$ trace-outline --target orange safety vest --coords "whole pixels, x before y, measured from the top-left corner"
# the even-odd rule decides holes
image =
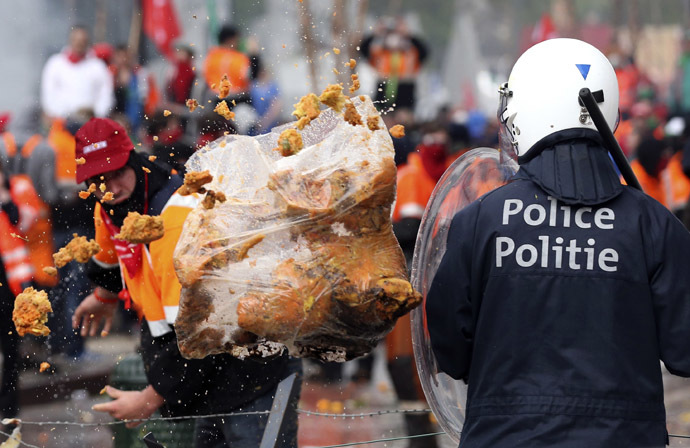
[[[379,45],[372,45],[369,62],[375,69],[380,77],[385,78],[409,79],[415,77],[418,73],[421,67],[418,50],[413,46],[404,50],[391,50]]]
[[[16,141],[12,133],[6,132],[2,134],[9,161],[9,166],[11,174],[14,174],[24,172],[25,166],[23,162],[29,158],[37,145],[41,142],[42,138],[41,136],[37,134],[30,137],[19,152],[17,149]]]
[[[40,198],[36,192],[30,179],[25,175],[19,175],[13,177],[10,181],[13,200],[18,206],[20,217],[18,228],[21,235],[27,239],[26,246],[29,252],[30,261],[34,269],[34,279],[39,286],[48,287],[55,287],[58,282],[57,276],[52,276],[43,272],[43,267],[54,266],[53,253],[55,252],[52,228],[50,221],[50,209]]]
[[[218,93],[222,76],[226,73],[231,84],[230,89],[231,95],[247,91],[250,85],[250,60],[246,55],[236,50],[220,47],[214,47],[209,52],[205,61],[204,76],[207,84],[209,88],[215,84],[214,92]]]
[[[150,73],[147,77],[148,89],[148,93],[144,103],[144,111],[150,118],[154,115],[160,103],[160,93],[156,82],[154,77]]]
[[[74,136],[65,128],[65,124],[63,120],[56,119],[52,123],[48,136],[48,140],[55,153],[55,178],[58,186],[70,186],[76,184],[76,142]]]
[[[393,212],[393,221],[398,222],[404,218],[414,218],[421,219],[425,210],[428,201],[437,182],[426,171],[423,166],[420,154],[414,152],[409,154],[407,164],[403,166],[398,170],[397,179],[397,189],[396,200]]]
[[[24,241],[20,238],[11,234],[19,235],[19,231],[11,223],[6,213],[0,211],[0,257],[4,265],[8,284],[13,294],[16,295],[22,292],[22,284],[31,281],[34,271],[29,259],[29,254]]]
[[[26,246],[29,252],[30,259],[34,272],[34,279],[38,285],[46,287],[54,287],[58,281],[57,277],[48,275],[43,272],[44,267],[53,266],[53,259],[54,247],[52,229],[50,221],[50,207],[38,196],[32,181],[27,174],[12,174],[10,181],[10,192],[13,200],[19,209],[20,219],[17,228],[17,233],[27,239]],[[18,153],[14,137],[6,132],[3,136],[7,152],[8,158],[13,159],[17,157],[28,159],[37,145],[41,142],[42,137],[38,135],[32,136]],[[21,166],[21,162],[16,162],[14,166]]]
[[[163,219],[165,232],[163,238],[151,243],[141,251],[141,265],[136,274],[131,276],[118,258],[112,237],[101,217],[101,205],[97,203],[94,211],[95,221],[96,239],[102,250],[92,258],[101,267],[110,268],[119,265],[124,284],[138,313],[145,318],[154,337],[160,336],[170,331],[177,315],[181,288],[173,264],[173,253],[187,215],[199,201],[192,196],[181,196],[175,193],[168,201],[161,215]]]
[[[637,159],[636,159],[629,163],[644,192],[645,193],[653,198],[663,205],[667,207],[666,196],[663,185],[661,181],[649,175],[644,169]]]
[[[663,184],[663,189],[665,193],[667,207],[674,212],[684,208],[690,195],[690,180],[684,173],[682,167],[682,162],[683,152],[678,152],[670,158],[667,166],[662,172],[661,177]]]
[[[393,221],[397,222],[405,218],[412,218],[421,219],[427,204],[436,185],[436,180],[431,177],[424,168],[420,154],[415,152],[408,154],[407,164],[399,168],[397,178],[397,185],[396,200],[393,212]],[[389,361],[401,357],[413,357],[410,317],[406,315],[398,319],[393,329],[386,337],[386,345],[387,357]],[[410,379],[419,382],[416,378]]]

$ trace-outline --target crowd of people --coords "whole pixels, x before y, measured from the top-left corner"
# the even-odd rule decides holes
[[[141,209],[148,214],[163,214],[163,205],[175,200],[185,163],[197,148],[226,134],[237,132],[236,125],[213,112],[213,105],[221,99],[232,105],[245,103],[254,109],[257,119],[245,132],[257,136],[289,118],[280,101],[280,88],[263,63],[257,45],[243,45],[237,28],[225,25],[218,34],[218,44],[203,56],[203,70],[196,71],[194,47],[179,45],[162,86],[148,69],[139,65],[137,53],[125,45],[91,44],[87,27],[72,27],[66,49],[50,57],[43,68],[39,109],[24,117],[0,116],[0,303],[5,311],[0,314],[0,346],[4,357],[0,395],[0,414],[7,418],[18,414],[19,342],[11,321],[13,297],[29,285],[48,291],[54,311],[51,321],[50,356],[62,356],[72,362],[87,362],[92,355],[84,350],[83,336],[98,334],[102,320],[108,331],[119,300],[131,300],[149,325],[141,325],[142,354],[149,373],[149,387],[135,394],[110,389],[114,401],[100,408],[118,418],[146,418],[161,406],[168,415],[270,409],[270,392],[288,373],[301,371],[299,363],[285,356],[264,363],[238,362],[225,355],[192,362],[180,358],[173,326],[179,286],[151,274],[170,270],[175,235],[166,233],[167,249],[149,245],[149,265],[130,265],[116,255],[133,248],[113,248],[86,265],[71,263],[60,268],[56,277],[45,273],[43,268],[53,266],[52,254],[68,243],[74,234],[98,238],[106,245],[129,211]],[[498,121],[478,111],[447,105],[429,122],[415,121],[416,81],[430,51],[421,39],[410,32],[403,20],[383,19],[360,44],[360,55],[377,73],[375,99],[387,126],[405,125],[405,136],[394,140],[398,180],[397,200],[393,214],[393,228],[409,264],[423,213],[436,183],[451,163],[471,148],[498,146]],[[685,49],[672,92],[663,92],[642,74],[632,58],[613,48],[608,55],[616,71],[620,89],[620,120],[615,134],[646,192],[690,225],[690,213],[685,212],[690,189],[690,157],[683,157],[690,142],[690,45]],[[412,353],[410,319],[404,316],[386,341],[387,360],[394,387],[400,401],[423,401]],[[246,422],[203,420],[198,426],[200,446],[218,446]],[[106,206],[78,195],[91,181],[104,184],[117,197]],[[433,432],[427,415],[409,415],[407,423],[409,434]],[[203,86],[197,102],[205,107],[201,113],[191,114],[186,103],[197,83]],[[355,379],[371,379],[371,359],[360,360]],[[321,376],[325,380],[342,378],[338,366],[323,365]],[[190,205],[181,200],[177,216],[161,215],[175,223],[188,214]],[[220,78],[227,74],[231,88],[226,97],[219,98]],[[196,371],[209,372],[199,384],[184,384]],[[159,281],[146,292],[137,286],[139,278]],[[119,320],[137,325],[137,314],[127,310]],[[237,372],[237,382],[229,381],[213,375],[231,371]],[[296,430],[284,438],[285,446],[293,446]],[[259,428],[262,423],[258,417],[249,428]],[[96,143],[105,141],[101,155]],[[209,395],[218,400],[198,400]],[[253,377],[251,384],[239,377]],[[184,395],[185,405],[176,406]]]

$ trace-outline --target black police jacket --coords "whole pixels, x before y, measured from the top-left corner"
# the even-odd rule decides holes
[[[659,447],[667,443],[660,359],[671,373],[690,377],[690,235],[671,213],[644,193],[623,185],[596,204],[596,194],[580,204],[568,197],[565,202],[545,190],[551,188],[532,175],[539,171],[525,165],[510,183],[480,198],[457,214],[451,224],[445,254],[426,299],[427,324],[434,353],[441,371],[469,383],[467,406],[460,447]],[[606,151],[589,141],[590,151]]]

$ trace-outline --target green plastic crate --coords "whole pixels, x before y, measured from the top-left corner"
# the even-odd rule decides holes
[[[189,448],[193,447],[194,420],[178,420],[174,421],[155,421],[146,423],[131,429],[126,428],[124,424],[112,426],[115,448],[141,448],[145,446],[142,440],[147,433],[152,432],[158,441],[167,448]],[[147,386],[147,382],[143,363],[140,356],[136,354],[125,356],[116,366],[110,376],[110,385],[123,390],[141,390]],[[160,413],[156,412],[151,417],[160,417]]]

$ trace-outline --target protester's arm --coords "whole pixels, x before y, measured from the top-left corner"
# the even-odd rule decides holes
[[[142,326],[141,355],[144,362],[148,384],[167,402],[166,411],[173,415],[183,415],[194,411],[195,407],[192,403],[198,402],[200,393],[203,389],[200,385],[200,371],[204,368],[203,363],[208,368],[208,360],[184,359],[179,351],[175,332],[170,332],[158,337],[153,338],[148,330],[146,323]]]
[[[475,202],[456,215],[452,221],[448,236],[447,249],[430,287],[425,303],[427,322],[432,348],[440,369],[455,379],[468,380],[474,335],[474,320],[471,301],[471,280],[472,252],[474,233],[479,202]]]
[[[122,283],[121,272],[118,264],[107,265],[92,258],[86,265],[86,272],[88,277],[94,284],[103,288],[111,292],[119,292],[122,288]]]
[[[94,212],[95,234],[95,239],[101,248],[101,251],[92,257],[86,265],[86,270],[88,278],[96,285],[110,292],[115,293],[119,292],[122,288],[122,281],[120,267],[113,242],[107,229],[101,218],[101,207],[97,202]]]
[[[123,391],[110,386],[105,386],[105,392],[115,400],[105,403],[100,403],[93,406],[92,409],[99,412],[107,412],[113,417],[122,420],[148,419],[164,403],[164,399],[150,385],[140,391]],[[126,428],[133,428],[140,425],[143,422],[127,422]]]
[[[82,336],[95,336],[102,321],[103,328],[100,334],[105,337],[110,330],[113,316],[118,305],[118,293],[122,288],[122,283],[118,259],[110,236],[100,216],[101,210],[100,204],[97,204],[94,211],[95,239],[101,248],[100,252],[93,256],[87,265],[87,274],[91,281],[97,285],[93,293],[86,297],[75,311],[71,321],[75,329],[80,328]]]
[[[669,372],[684,377],[690,377],[690,306],[690,278],[687,274],[688,258],[690,251],[690,235],[680,222],[659,204],[651,199],[647,201],[655,207],[650,214],[651,224],[647,232],[651,237],[650,249],[655,255],[650,267],[651,287],[659,344],[660,356]]]

